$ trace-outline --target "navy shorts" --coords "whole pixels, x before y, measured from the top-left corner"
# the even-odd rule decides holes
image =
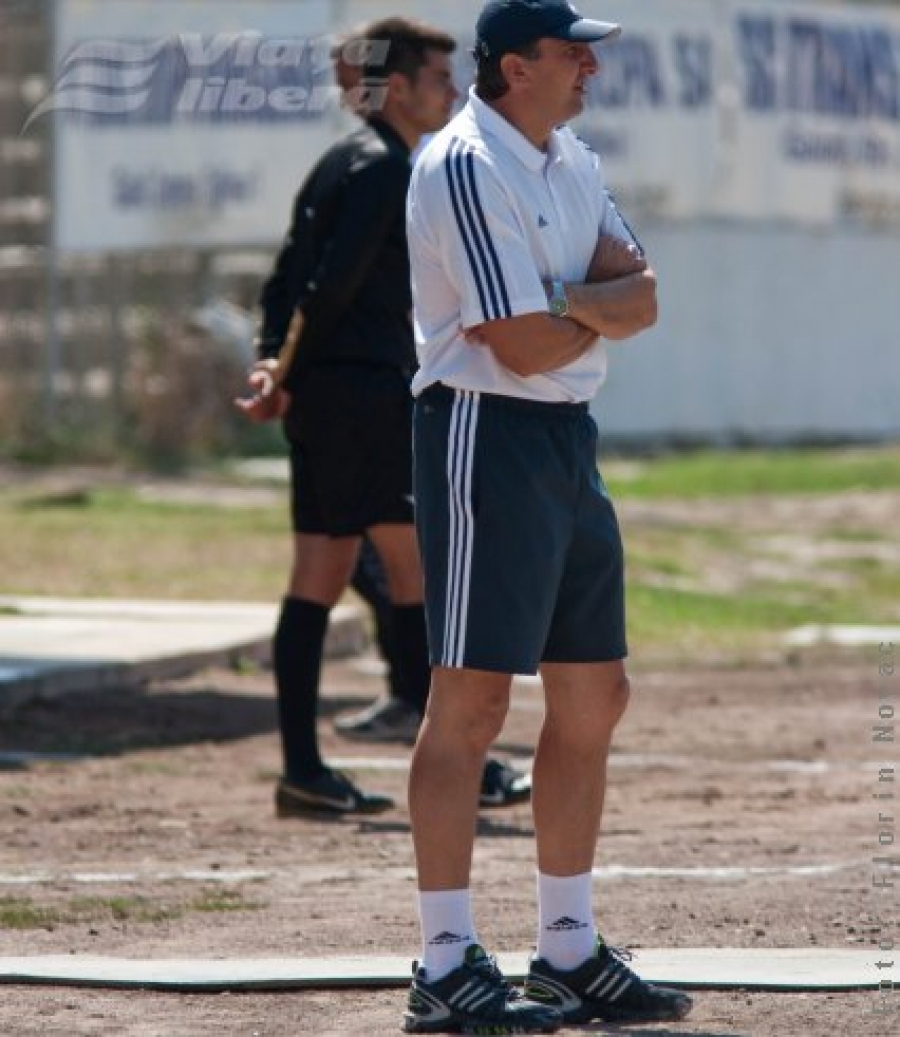
[[[541,662],[577,663],[614,661],[626,657],[623,551],[617,518],[596,466],[597,428],[585,405],[545,403],[451,389],[440,385],[427,388],[416,402],[414,418],[414,461],[417,528],[424,569],[429,642],[433,665],[511,673],[535,673]]]
[[[349,362],[314,365],[305,370],[292,391],[292,403],[283,425],[290,446],[292,526],[295,532],[344,536],[361,535],[372,526],[384,523],[412,525],[412,400],[406,375],[398,369],[382,365]]]

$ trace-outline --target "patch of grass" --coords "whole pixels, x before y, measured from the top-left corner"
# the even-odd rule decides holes
[[[221,889],[211,889],[206,891],[192,903],[190,910],[207,913],[219,913],[262,909],[263,904],[256,902],[246,901],[239,891],[223,888]]]
[[[730,654],[751,653],[767,645],[777,644],[778,638],[792,628],[809,624],[868,624],[889,620],[887,613],[892,599],[887,596],[861,598],[856,588],[844,591],[799,581],[752,583],[735,593],[723,594],[655,586],[639,579],[629,584],[627,595],[630,639],[638,655],[643,651],[678,653],[685,649],[700,655],[709,652]]]
[[[8,897],[0,897],[0,929],[19,930],[46,928],[55,924],[58,920],[58,913],[52,909],[35,905],[32,901],[26,898]]]
[[[61,904],[44,904],[25,897],[0,897],[0,929],[17,930],[47,929],[63,925],[111,922],[127,922],[133,924],[148,924],[175,921],[193,912],[208,913],[259,910],[263,905],[258,902],[245,900],[240,891],[216,888],[203,891],[199,896],[181,903],[168,903],[141,896],[75,897]]]
[[[889,538],[887,534],[871,529],[831,528],[828,532],[829,538],[849,543],[857,543],[870,544],[886,542]]]
[[[87,503],[29,508],[27,518],[21,514],[21,501],[6,495],[0,496],[0,569],[4,594],[184,600],[274,601],[281,592],[290,560],[290,529],[286,506],[228,508],[215,505],[180,505],[140,500],[137,494],[126,489],[99,489],[91,491]]]
[[[33,787],[21,784],[9,784],[11,785],[0,784],[0,795],[7,799],[13,800],[17,800],[31,799],[36,795],[36,791]]]
[[[656,458],[640,464],[629,463],[621,470],[614,460],[608,467],[600,463],[613,498],[698,498],[766,494],[835,493],[853,490],[900,489],[900,447],[864,449],[811,449],[699,451]]]
[[[54,927],[59,925],[108,921],[124,921],[140,923],[168,921],[181,916],[181,908],[167,906],[142,897],[111,897],[107,898],[81,897],[74,898],[61,905],[37,904],[31,898],[0,897],[0,928],[13,929],[33,929]]]
[[[187,770],[186,766],[173,761],[162,759],[137,758],[126,761],[126,766],[131,773],[138,775],[169,777],[173,778],[183,776]]]

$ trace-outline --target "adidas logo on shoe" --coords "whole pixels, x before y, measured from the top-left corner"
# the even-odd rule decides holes
[[[556,932],[574,931],[582,929],[588,928],[588,923],[579,921],[567,916],[562,916],[546,927],[547,931]]]
[[[468,942],[472,938],[447,931],[442,931],[429,941],[429,945],[434,946],[444,946]]]

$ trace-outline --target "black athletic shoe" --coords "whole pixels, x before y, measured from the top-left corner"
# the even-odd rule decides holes
[[[495,961],[476,943],[467,948],[464,963],[441,979],[429,983],[424,969],[415,967],[403,1024],[406,1033],[510,1034],[555,1033],[562,1024],[562,1015],[558,1010],[531,1002],[506,982]]]
[[[624,962],[632,957],[628,952],[609,948],[599,939],[596,954],[572,970],[558,970],[541,958],[532,959],[525,986],[526,997],[556,1008],[562,1012],[565,1021],[579,1023],[597,1019],[609,1022],[630,1022],[676,1021],[685,1017],[692,1009],[692,999],[683,992],[650,984],[639,978]]]
[[[390,798],[383,795],[363,792],[345,775],[338,771],[326,769],[314,778],[303,782],[288,782],[285,778],[279,781],[276,791],[276,812],[278,817],[316,817],[361,814],[369,815],[380,813],[393,807],[396,803]]]
[[[479,806],[483,808],[494,808],[508,806],[528,801],[531,795],[532,784],[530,773],[524,774],[497,759],[489,758],[485,763],[479,795]]]
[[[338,734],[353,740],[369,742],[398,742],[411,745],[415,741],[422,718],[415,709],[401,700],[391,696],[385,696],[378,699],[365,709],[349,716],[337,718],[334,723],[334,728]]]

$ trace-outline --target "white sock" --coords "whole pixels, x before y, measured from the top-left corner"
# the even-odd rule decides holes
[[[465,951],[471,944],[479,942],[475,934],[471,906],[471,893],[469,889],[443,891],[419,892],[419,909],[422,937],[422,952],[420,964],[425,970],[430,981],[441,979],[463,963]]]
[[[550,963],[555,968],[570,971],[595,953],[597,932],[592,909],[592,872],[568,877],[551,876],[538,872],[539,929],[538,934],[537,955]]]

